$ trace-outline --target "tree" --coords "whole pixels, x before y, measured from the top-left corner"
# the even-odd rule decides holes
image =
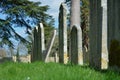
[[[82,30],[83,42],[83,46],[87,48],[88,48],[88,44],[89,38],[88,39],[89,26],[89,0],[81,0],[81,26]]]
[[[42,22],[47,28],[53,26],[54,19],[50,15],[46,14],[46,11],[50,8],[46,5],[47,6],[40,6],[41,4],[41,2],[32,2],[28,0],[1,0],[0,5],[0,11],[2,16],[4,13],[5,17],[4,18],[0,18],[0,35],[1,33],[0,38],[0,46],[3,46],[5,44],[9,46],[14,46],[12,40],[13,39],[15,39],[19,41],[26,42],[26,39],[25,39],[18,34],[15,30],[14,28],[17,27],[21,27],[21,28],[25,27],[26,29],[26,33],[30,34],[30,30],[32,29],[32,26],[36,25],[40,22]]]

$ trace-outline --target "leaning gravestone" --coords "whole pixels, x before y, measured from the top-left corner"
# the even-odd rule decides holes
[[[44,59],[45,62],[49,62],[49,60],[48,59],[52,48],[56,35],[56,30],[54,30],[54,31],[49,44],[45,54]]]
[[[59,62],[62,63],[66,64],[68,60],[68,56],[67,47],[67,20],[66,7],[65,3],[62,3],[59,10],[60,10],[59,15]]]

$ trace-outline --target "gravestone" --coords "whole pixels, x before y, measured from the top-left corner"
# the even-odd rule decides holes
[[[109,56],[109,65],[112,66],[119,66],[118,63],[120,63],[119,60],[120,62],[119,52],[115,52],[120,49],[116,48],[118,47],[120,40],[120,0],[108,0],[108,42]]]
[[[41,34],[42,34],[40,26],[38,26],[37,33],[38,36],[37,37],[38,41],[37,39],[38,45],[37,43],[38,51],[37,55],[38,53],[38,60],[42,60],[42,41],[41,43],[42,39],[41,36],[42,38]]]
[[[120,37],[119,32],[120,34],[120,0],[108,0],[108,33],[109,39],[108,37],[109,42],[108,46],[110,46],[111,40],[118,40],[120,43]]]
[[[66,9],[66,5],[63,3],[62,3],[59,10],[60,11],[59,14],[59,62],[62,63],[66,64],[68,60],[68,56],[67,47],[67,18]]]
[[[34,36],[33,47],[33,51],[31,59],[32,57],[32,61],[37,61],[35,60],[39,61],[42,61],[43,59],[43,55],[45,48],[44,35],[44,30],[42,22],[41,24],[40,22],[39,26],[35,27],[34,30]]]
[[[39,51],[38,49],[39,53],[38,51],[39,57],[40,60],[45,60],[43,58],[43,54],[46,54],[44,53],[45,49],[45,45],[44,34],[44,28],[42,23],[40,23],[38,29],[38,39],[39,37],[38,42],[39,42],[38,45]]]
[[[33,51],[31,57],[31,61],[33,62],[37,60],[37,55],[38,57],[37,52],[38,50],[37,43],[38,45],[37,40],[37,30],[35,26],[33,36],[34,36],[33,45]]]
[[[108,67],[108,45],[107,47],[108,43],[107,45],[108,39],[108,29],[107,31],[108,27],[107,23],[108,25],[107,14],[107,0],[102,0],[101,4],[102,10],[102,48],[101,52],[102,56],[101,65],[101,69],[107,69]]]
[[[107,33],[108,35],[107,28],[107,0],[90,0],[90,55],[89,60],[90,58],[89,62],[90,60],[90,66],[92,66],[96,68],[103,69],[107,69],[108,67],[108,55],[107,40],[107,36],[108,38]]]
[[[69,46],[70,44],[69,50],[70,48],[70,53],[71,63],[74,64],[78,64],[83,65],[83,58],[82,43],[82,31],[80,25],[80,20],[81,22],[80,17],[80,13],[81,15],[80,10],[80,0],[76,0],[75,2],[75,0],[71,0],[71,12],[70,16],[71,14],[70,21],[70,42]]]
[[[79,37],[81,33],[81,28],[79,27],[73,26],[71,32],[70,36],[71,34],[71,63],[74,64],[78,64],[83,65],[83,58],[82,45],[81,47],[82,43],[82,41],[81,43],[82,39],[83,38]]]

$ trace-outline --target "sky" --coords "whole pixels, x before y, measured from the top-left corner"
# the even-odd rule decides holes
[[[55,27],[58,27],[58,17],[60,4],[66,0],[29,0],[31,1],[35,1],[33,2],[39,1],[43,4],[40,5],[48,5],[50,9],[47,11],[48,14],[52,16],[53,16],[53,17],[55,20]],[[18,33],[25,38],[27,35],[25,35],[25,29],[19,28],[15,28],[15,29],[17,32]],[[3,17],[5,16],[0,14],[0,18],[5,18]],[[16,42],[15,41],[15,43],[16,43]]]
[[[58,25],[58,17],[60,4],[66,0],[31,0],[29,1],[34,1],[35,2],[39,1],[43,4],[40,5],[48,5],[50,9],[47,11],[48,14],[52,16],[53,16],[53,17],[55,20],[55,25],[54,25],[57,29]],[[26,37],[25,33],[25,29],[17,28],[16,27],[16,31],[21,35],[24,37]]]
[[[29,0],[32,1],[39,1],[43,4],[41,5],[49,5],[50,8],[47,13],[48,13],[53,16],[54,19],[55,17],[55,27],[58,27],[58,17],[60,4],[66,0]]]
[[[39,1],[43,4],[40,5],[48,5],[50,9],[46,12],[50,15],[54,17],[53,18],[55,19],[55,27],[58,27],[58,17],[60,4],[66,0],[31,0],[29,1],[34,1],[35,2]],[[25,38],[27,35],[25,34],[25,30],[27,29],[23,28],[15,28],[16,32]],[[2,16],[0,13],[0,18],[4,18],[4,17],[3,13]]]

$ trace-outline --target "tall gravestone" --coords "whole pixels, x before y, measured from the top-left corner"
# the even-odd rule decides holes
[[[38,45],[37,43],[38,47],[38,58],[39,60],[43,60],[42,57],[43,59],[42,55],[43,56],[45,49],[44,34],[44,30],[43,25],[41,22],[38,27],[38,32],[37,30],[38,36]]]
[[[82,43],[82,31],[80,25],[80,0],[71,0],[71,12],[70,27],[70,33],[71,31],[70,36],[71,34],[70,39],[70,51],[71,63],[74,64],[78,64],[83,65],[83,58]]]
[[[119,36],[120,30],[120,0],[108,0],[108,34],[109,38],[107,39],[109,39],[109,43],[108,46],[110,46],[111,40],[117,39],[116,40],[120,41],[120,34]]]
[[[33,36],[34,37],[33,44],[33,51],[31,57],[31,61],[33,62],[37,60],[37,50],[38,52],[37,47],[37,43],[38,45],[37,40],[37,30],[35,26]]]
[[[45,39],[44,32],[44,28],[42,23],[40,23],[39,26],[40,26],[40,30],[41,34],[40,33],[41,38],[40,36],[41,41],[40,45],[42,46],[40,47],[42,51],[41,50],[42,55],[41,53],[42,59],[43,60],[44,60],[43,56],[45,53]]]
[[[82,41],[81,43],[82,39],[83,38],[79,37],[81,33],[81,28],[79,27],[73,26],[71,32],[70,36],[71,34],[71,62],[74,64],[78,64],[83,65],[83,58],[82,45],[81,47],[82,43]]]
[[[67,47],[67,13],[66,15],[67,11],[66,13],[66,7],[65,3],[62,3],[60,6],[59,12],[60,10],[59,15],[59,62],[62,63],[66,64],[68,60],[68,56]]]
[[[89,56],[90,65],[96,68],[103,69],[107,69],[108,67],[108,55],[107,40],[108,35],[107,26],[107,0],[90,0],[90,58]]]
[[[107,0],[102,0],[101,4],[102,10],[102,48],[101,52],[102,56],[101,65],[101,69],[107,69],[108,67],[108,61],[109,63],[108,58],[108,43],[107,45],[108,39],[108,21],[107,17],[108,19],[107,15],[108,17],[107,12]]]
[[[31,59],[32,57],[32,61],[42,61],[43,59],[43,53],[45,49],[44,36],[44,30],[42,22],[41,24],[40,22],[39,26],[35,27],[34,30],[34,36],[33,47],[33,51]]]
[[[119,62],[119,58],[120,60],[119,56],[119,52],[116,52],[117,48],[114,47],[117,47],[116,44],[119,45],[118,42],[120,42],[120,0],[108,0],[108,42],[109,56],[109,65],[111,66],[115,66],[113,65],[119,66],[117,65]],[[111,45],[112,43],[112,47]]]

